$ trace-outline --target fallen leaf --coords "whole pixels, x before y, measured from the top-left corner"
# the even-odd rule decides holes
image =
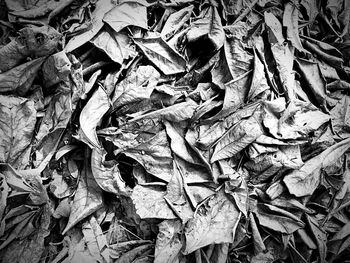
[[[95,180],[91,171],[90,164],[89,166],[87,160],[83,169],[73,201],[71,211],[68,222],[65,228],[62,233],[64,235],[70,229],[79,222],[96,211],[103,206],[102,191],[97,184]]]
[[[106,30],[101,29],[99,33],[90,40],[95,46],[102,50],[115,62],[121,64],[126,60],[131,58],[136,56],[135,46],[131,45],[131,40],[125,31],[116,32],[111,30],[105,29]]]
[[[177,218],[173,211],[169,207],[164,198],[166,193],[165,188],[160,185],[152,185],[146,186],[137,185],[134,189],[131,197],[135,206],[137,213],[142,219],[147,218],[171,219],[175,219]]]
[[[85,137],[88,141],[88,144],[92,146],[92,147],[101,148],[101,146],[98,140],[96,132],[96,128],[100,122],[103,115],[107,112],[110,107],[110,102],[109,97],[105,90],[101,87],[100,86],[94,93],[88,102],[83,109],[81,113],[79,118],[80,128]]]
[[[0,162],[8,163],[17,168],[25,168],[29,163],[32,136],[33,136],[36,120],[36,111],[34,107],[34,102],[21,97],[5,96],[0,95],[0,135]]]
[[[137,26],[146,29],[148,28],[147,23],[147,10],[146,6],[135,1],[127,1],[123,2],[116,6],[104,15],[103,20],[105,22],[108,24],[117,32],[121,31],[124,28],[128,26]]]
[[[96,2],[96,4],[95,8],[91,15],[91,20],[90,25],[88,30],[71,38],[68,42],[64,48],[66,52],[70,52],[78,48],[84,44],[92,39],[100,30],[103,26],[104,24],[103,19],[106,13],[114,7],[112,1],[108,0],[100,0]]]
[[[105,160],[106,154],[105,150],[97,149],[99,148],[93,148],[91,156],[91,167],[92,173],[97,183],[101,188],[102,190],[119,195],[123,195],[130,196],[130,190],[127,186],[120,174],[119,168],[116,163],[108,164]]]
[[[310,195],[313,193],[318,186],[320,182],[321,170],[325,168],[330,165],[338,159],[347,151],[349,147],[350,139],[345,139],[328,148],[320,154],[306,161],[304,165],[299,169],[293,171],[285,176],[283,180],[287,187],[290,193],[298,197]]]
[[[227,242],[233,242],[234,237],[237,225],[240,219],[241,214],[233,203],[227,197],[223,190],[218,192],[201,207],[192,219],[187,222],[184,232],[186,239],[186,246],[183,252],[186,255],[200,248],[213,243],[217,244]]]
[[[215,161],[231,157],[238,153],[258,138],[263,133],[259,123],[253,116],[248,119],[241,121],[228,130],[218,141],[215,147],[213,154],[210,160],[213,164]]]
[[[187,62],[183,57],[174,50],[160,37],[153,38],[133,38],[134,42],[142,51],[145,55],[153,64],[155,66],[166,75],[181,73],[185,71]]]
[[[180,30],[181,27],[187,22],[190,17],[194,7],[193,5],[189,5],[188,7],[185,7],[176,12],[172,13],[165,22],[165,23],[161,31],[161,36],[165,39],[167,40]]]
[[[26,95],[26,94],[31,87],[34,80],[41,67],[43,62],[44,62],[45,58],[38,58],[20,65],[0,74],[0,93],[14,93],[22,96]]]
[[[159,234],[158,232],[156,243],[154,257],[155,255],[154,262],[157,263],[161,263],[165,262],[174,263],[178,261],[178,257],[181,252],[182,244],[182,240],[181,236],[182,226],[180,220],[164,220],[158,225],[159,229]]]

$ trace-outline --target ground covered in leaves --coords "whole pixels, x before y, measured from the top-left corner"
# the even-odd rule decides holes
[[[1,0],[0,8],[0,262],[60,263],[77,262],[123,263],[170,262],[222,263],[311,262],[350,262],[350,64],[350,2],[346,0],[273,0],[159,0]]]

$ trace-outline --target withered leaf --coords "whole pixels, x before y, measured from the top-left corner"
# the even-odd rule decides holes
[[[158,225],[159,229],[159,233],[158,233],[156,242],[155,251],[155,256],[154,263],[160,263],[167,262],[172,263],[177,262],[180,251],[182,247],[182,240],[181,236],[182,226],[180,220],[165,220]]]
[[[171,219],[175,219],[177,218],[173,211],[169,207],[164,198],[166,193],[165,188],[160,185],[144,185],[146,186],[137,185],[134,189],[131,197],[135,206],[138,215],[142,218],[148,218]]]
[[[148,28],[147,23],[147,10],[146,6],[135,1],[125,1],[116,6],[107,13],[105,15],[103,18],[103,21],[110,25],[116,32],[120,31],[124,28],[128,26],[137,26],[146,29]]]
[[[39,71],[43,62],[44,62],[45,58],[38,58],[31,61],[27,62],[0,74],[0,93],[9,93],[9,92],[18,94],[18,95],[22,96],[26,95]]]
[[[105,191],[119,195],[124,195],[129,196],[130,192],[127,187],[126,184],[122,178],[118,167],[116,163],[109,164],[105,163],[105,157],[107,153],[104,149],[93,148],[91,156],[91,167],[92,173],[98,185]]]
[[[0,162],[8,163],[12,165],[16,168],[25,168],[29,163],[30,146],[36,122],[36,111],[34,107],[34,102],[21,97],[5,96],[0,95]]]
[[[185,59],[168,45],[161,37],[156,37],[154,38],[134,38],[135,43],[142,51],[149,60],[162,72],[167,75],[175,74],[184,72],[186,69],[186,65],[187,63]]]
[[[64,230],[63,231],[63,235],[76,224],[80,221],[93,213],[103,206],[102,191],[96,182],[91,171],[90,165],[87,164],[90,162],[86,162],[82,172],[74,198],[68,222]]]
[[[188,221],[185,227],[186,246],[183,253],[188,254],[200,248],[213,243],[233,242],[236,229],[241,216],[241,214],[236,207],[226,195],[222,189],[209,199],[199,210],[192,219]]]
[[[229,158],[233,156],[242,150],[254,141],[261,135],[263,134],[262,130],[258,121],[254,115],[248,119],[241,121],[228,130],[219,140],[216,145],[212,156],[210,161],[212,163],[218,160]]]
[[[90,26],[89,30],[86,31],[71,38],[67,44],[66,43],[65,50],[66,52],[70,52],[76,49],[92,39],[100,30],[103,26],[104,24],[103,19],[105,14],[114,7],[112,1],[108,0],[100,0],[96,2],[96,4],[95,8],[91,15],[91,19]]]
[[[330,165],[337,160],[349,149],[350,145],[350,139],[345,139],[330,147],[324,151],[320,154],[308,160],[300,169],[292,171],[292,172],[285,176],[283,180],[287,187],[290,193],[298,197],[303,196],[311,195],[313,193],[320,183],[321,169],[323,169]]]
[[[88,102],[83,109],[81,113],[79,118],[80,128],[85,137],[88,141],[88,143],[94,147],[99,148],[101,147],[97,137],[96,130],[97,125],[99,124],[103,115],[107,112],[110,107],[110,102],[109,97],[105,90],[100,86],[94,93]]]

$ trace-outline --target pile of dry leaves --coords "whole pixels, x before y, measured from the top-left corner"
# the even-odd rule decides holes
[[[77,262],[123,263],[170,262],[224,263],[309,262],[350,262],[350,27],[350,0],[200,0],[2,0],[0,6],[0,230],[0,262],[60,263]]]

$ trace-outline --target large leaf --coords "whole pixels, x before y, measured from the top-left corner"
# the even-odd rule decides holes
[[[298,197],[303,196],[312,195],[313,193],[320,183],[321,171],[323,169],[330,165],[336,161],[349,149],[350,145],[350,139],[346,139],[341,141],[325,150],[320,154],[316,156],[305,162],[305,163],[300,169],[292,171],[292,172],[285,176],[283,180],[287,187],[290,193]]]
[[[117,32],[110,30],[105,30],[101,29],[101,31],[94,37],[90,41],[97,47],[102,50],[114,61],[122,65],[123,61],[135,56],[137,54],[134,47],[130,43],[131,39],[128,36],[125,31]]]
[[[135,1],[127,1],[120,4],[115,7],[104,15],[103,21],[110,25],[116,32],[120,31],[124,28],[131,25],[133,26],[137,26],[142,28],[147,29],[147,7]]]
[[[225,38],[225,34],[223,28],[221,24],[221,19],[217,8],[213,6],[208,6],[210,7],[202,9],[201,15],[199,19],[193,22],[189,30],[186,34],[187,40],[191,48],[197,48],[193,52],[206,55],[211,52],[215,51],[219,49],[223,46]],[[199,44],[203,49],[198,49]]]
[[[0,73],[0,93],[16,93],[21,96],[26,95],[38,73],[45,58],[38,58],[33,60],[26,63],[20,65],[6,72]]]
[[[105,14],[114,7],[113,2],[109,0],[97,0],[95,8],[91,15],[91,19],[90,26],[89,30],[86,31],[71,38],[65,47],[65,52],[70,52],[81,46],[92,39],[100,30],[103,26],[104,25],[103,20]]]
[[[146,218],[172,219],[177,218],[173,211],[169,207],[164,198],[166,193],[165,188],[160,185],[153,185],[145,186],[137,185],[134,189],[131,197],[136,209],[137,214],[143,219]]]
[[[254,115],[248,119],[241,121],[228,130],[218,142],[215,147],[213,154],[210,161],[212,163],[218,160],[229,158],[233,156],[242,150],[258,138],[263,132],[258,121]]]
[[[188,7],[183,8],[178,11],[171,14],[166,21],[163,27],[161,32],[161,36],[167,39],[171,38],[187,21],[190,17],[194,7],[193,5],[189,5]]]
[[[75,194],[68,222],[65,228],[62,233],[63,235],[76,224],[82,220],[96,211],[103,206],[102,191],[96,182],[94,178],[88,161],[86,161],[79,181],[78,187]]]
[[[248,52],[244,50],[241,40],[248,33],[248,29],[246,23],[238,23],[227,28],[227,34],[230,34],[230,38],[226,37],[223,47],[220,52],[220,57],[218,61],[211,71],[212,78],[214,83],[219,86],[223,87],[222,85],[232,80],[234,80],[240,77],[251,69],[252,60],[253,58]]]
[[[29,162],[30,146],[36,122],[36,111],[34,107],[34,102],[24,98],[0,95],[0,162],[5,162],[10,164],[17,168],[25,168]]]
[[[206,202],[198,211],[192,219],[188,221],[185,227],[186,246],[183,253],[188,254],[200,248],[213,243],[217,244],[227,242],[233,242],[237,225],[240,219],[241,214],[236,207],[226,195],[222,189]]]
[[[138,102],[147,99],[149,99],[152,92],[157,84],[160,75],[158,71],[154,67],[150,66],[140,66],[135,70],[131,72],[128,76],[116,85],[112,100],[114,110],[130,103]]]
[[[149,60],[162,72],[167,75],[175,74],[184,72],[186,69],[186,62],[184,58],[175,51],[160,37],[153,38],[134,38],[135,43],[142,51]]]

